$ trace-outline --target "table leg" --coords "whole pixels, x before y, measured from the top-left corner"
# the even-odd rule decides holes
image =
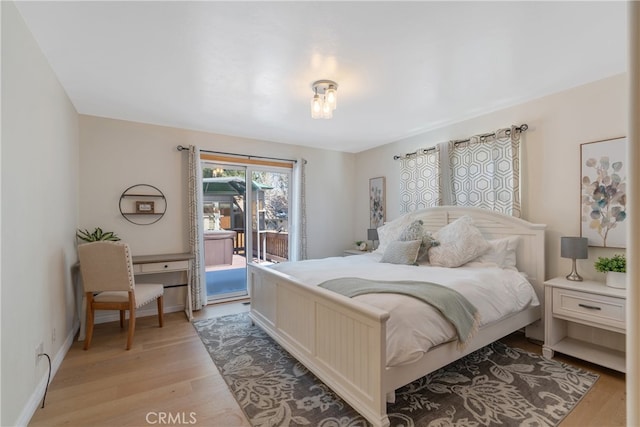
[[[190,323],[193,319],[191,297],[191,279],[192,275],[191,270],[192,265],[190,260],[188,271],[187,269],[187,284],[185,304],[185,314],[187,318]]]

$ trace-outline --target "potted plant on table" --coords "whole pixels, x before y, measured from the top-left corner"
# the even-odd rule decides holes
[[[611,257],[599,257],[594,266],[597,271],[606,273],[605,285],[616,288],[626,288],[626,258],[624,254],[616,254]]]
[[[118,241],[121,239],[113,232],[104,232],[100,227],[96,227],[92,233],[87,229],[81,230],[80,228],[77,232],[76,237],[80,240],[84,242],[107,241]]]

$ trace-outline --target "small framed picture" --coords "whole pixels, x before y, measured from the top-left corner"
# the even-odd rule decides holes
[[[374,229],[384,225],[385,217],[385,177],[377,177],[369,180],[370,215],[370,228]]]
[[[154,202],[152,201],[136,201],[135,203],[136,209],[136,213],[154,213]]]

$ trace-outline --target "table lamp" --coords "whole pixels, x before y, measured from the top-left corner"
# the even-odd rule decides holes
[[[380,240],[379,239],[377,229],[368,229],[368,233],[367,231],[368,236],[368,240],[371,240],[372,242],[371,250],[373,251],[375,248],[374,241]]]
[[[576,266],[576,259],[588,259],[588,239],[581,237],[561,237],[561,257],[572,259],[572,270],[570,274],[566,276],[566,280],[577,281],[581,281],[584,279],[577,273]]]

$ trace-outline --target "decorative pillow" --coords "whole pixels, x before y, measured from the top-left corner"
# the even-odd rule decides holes
[[[483,254],[489,249],[490,245],[477,228],[473,225],[473,221],[471,217],[465,215],[442,228],[435,234],[435,238],[440,242],[439,246],[432,247],[429,251],[429,258],[431,265],[446,267],[458,267],[474,259]]]
[[[421,264],[429,264],[428,255],[428,251],[432,246],[436,246],[440,243],[427,231],[423,229],[423,220],[415,220],[405,228],[399,237],[399,240],[404,241],[421,240],[421,244],[417,261]]]
[[[415,220],[405,228],[401,233],[398,240],[404,241],[421,240],[423,233],[423,220]]]
[[[441,243],[432,236],[431,232],[424,231],[422,239],[422,244],[419,252],[418,259],[418,264],[430,264],[429,257],[429,249],[432,247],[441,245],[439,244]]]
[[[384,252],[390,243],[398,240],[400,236],[406,227],[411,224],[412,220],[411,215],[406,214],[389,222],[378,228],[379,245],[376,252]]]
[[[469,263],[473,263],[494,264],[503,269],[516,269],[516,252],[519,241],[519,236],[512,236],[503,238],[490,240],[488,242],[490,245],[489,250]]]
[[[416,262],[421,244],[421,240],[405,241],[397,241],[389,243],[383,254],[382,258],[379,262],[396,264],[417,265]]]

